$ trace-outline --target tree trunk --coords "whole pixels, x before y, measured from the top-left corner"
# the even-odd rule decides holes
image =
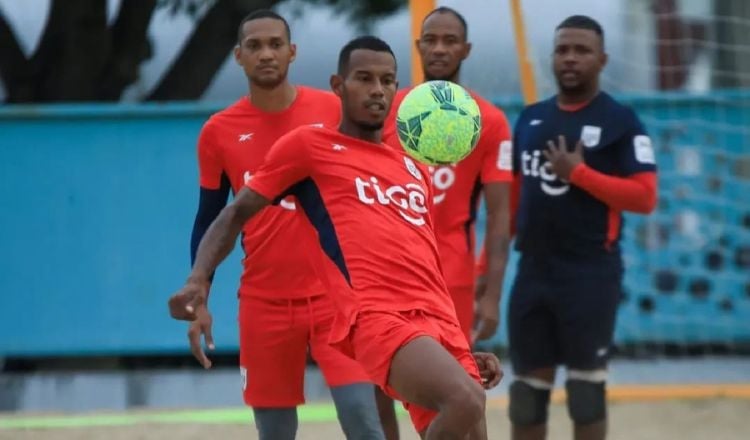
[[[151,46],[148,39],[148,29],[156,4],[156,0],[126,0],[121,2],[117,17],[110,31],[111,39],[111,50],[97,85],[97,99],[108,101],[119,101],[124,89],[137,80],[141,63],[151,57]]]
[[[105,64],[110,47],[109,37],[106,20],[106,1],[96,0],[53,0],[50,10],[49,19],[37,50],[31,61],[37,85],[34,101],[96,101],[96,83]]]
[[[682,17],[679,12],[677,0],[655,0],[653,6],[657,35],[656,43],[658,66],[658,82],[660,90],[674,90],[683,88],[689,76],[691,67],[706,36],[706,28],[704,24],[690,22]]]
[[[222,0],[216,2],[200,21],[179,55],[155,88],[145,100],[150,101],[183,100],[198,100],[209,86],[215,74],[223,64],[237,42],[237,31],[239,23],[246,15],[255,10],[269,8],[280,2],[280,0]]]
[[[730,2],[726,1],[716,1],[715,6],[716,17],[731,17],[731,20],[723,20],[717,19],[715,23],[716,41],[718,42],[716,54],[716,69],[714,69],[714,86],[718,88],[743,88],[750,87],[750,33],[747,29],[748,22],[750,22],[750,3],[745,1]]]
[[[2,13],[0,13],[0,45],[0,77],[2,77],[6,90],[6,101],[10,103],[17,103],[32,100],[34,95],[35,83],[31,70],[30,64],[25,57],[9,24],[5,19]]]
[[[151,56],[151,49],[148,39],[148,28],[158,0],[122,0],[116,20],[110,29],[107,24],[107,0],[52,0],[44,31],[38,47],[30,60],[25,57],[7,20],[0,12],[0,73],[7,92],[6,101],[10,103],[76,101],[117,101],[128,86],[137,80],[140,64]],[[237,26],[248,13],[258,9],[271,8],[284,0],[217,0],[199,22],[178,56],[146,100],[191,100],[200,98],[237,43]],[[405,0],[367,0],[353,10],[351,0],[304,0],[311,4],[333,6],[340,12],[347,11],[355,21],[387,15],[405,5]],[[176,2],[178,9],[182,3]]]
[[[157,0],[124,0],[112,30],[107,27],[106,0],[53,0],[43,34],[38,47],[30,60],[25,58],[9,25],[0,13],[0,70],[7,93],[7,103],[73,101],[116,101],[127,86],[136,80],[140,63],[150,55],[147,40],[147,29]]]

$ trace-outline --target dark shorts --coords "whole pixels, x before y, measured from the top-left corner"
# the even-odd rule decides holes
[[[564,365],[569,369],[588,370],[599,369],[606,366],[612,342],[617,308],[622,295],[622,264],[619,255],[605,255],[597,257],[577,257],[553,255],[538,256],[523,255],[519,261],[517,273],[512,289],[508,312],[508,326],[511,361],[515,374],[522,375],[536,369]]]

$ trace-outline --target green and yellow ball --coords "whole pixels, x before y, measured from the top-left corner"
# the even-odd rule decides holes
[[[415,87],[407,94],[398,108],[396,122],[399,141],[406,152],[417,160],[429,165],[443,165],[457,163],[471,153],[476,145],[481,131],[481,120],[479,107],[476,102],[464,88],[449,81],[429,81]]]

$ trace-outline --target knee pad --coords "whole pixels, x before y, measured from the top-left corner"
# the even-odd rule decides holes
[[[509,392],[510,401],[509,408],[509,417],[512,423],[519,426],[531,426],[546,423],[548,416],[548,409],[551,390],[534,387],[523,381],[517,380],[510,385]]]
[[[606,418],[606,403],[605,382],[595,382],[577,379],[567,379],[566,384],[568,413],[570,417],[576,424],[585,425],[601,421]]]

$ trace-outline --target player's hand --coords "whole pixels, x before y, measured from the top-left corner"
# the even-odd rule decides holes
[[[499,384],[504,375],[500,361],[493,353],[477,352],[473,352],[472,354],[476,362],[479,369],[480,376],[482,379],[482,384],[485,389],[489,389],[493,388]]]
[[[169,299],[168,303],[171,317],[175,319],[193,321],[197,318],[195,311],[201,306],[205,306],[209,285],[206,283],[201,283],[189,280],[182,289],[176,293]]]
[[[204,337],[206,347],[211,351],[215,348],[212,335],[212,316],[205,305],[200,305],[195,311],[196,319],[189,324],[188,337],[192,354],[205,369],[211,368],[212,364],[204,352],[201,337]]]
[[[583,163],[583,146],[580,140],[577,143],[575,148],[572,152],[568,150],[567,144],[564,136],[560,135],[558,138],[558,145],[552,139],[547,142],[548,149],[541,151],[550,163],[553,172],[561,179],[565,181],[569,181],[572,171],[578,164]]]
[[[492,337],[495,333],[499,324],[499,309],[498,298],[491,294],[484,293],[479,299],[477,303],[476,317],[477,327],[472,333],[472,344],[476,343],[476,341],[488,339]]]

